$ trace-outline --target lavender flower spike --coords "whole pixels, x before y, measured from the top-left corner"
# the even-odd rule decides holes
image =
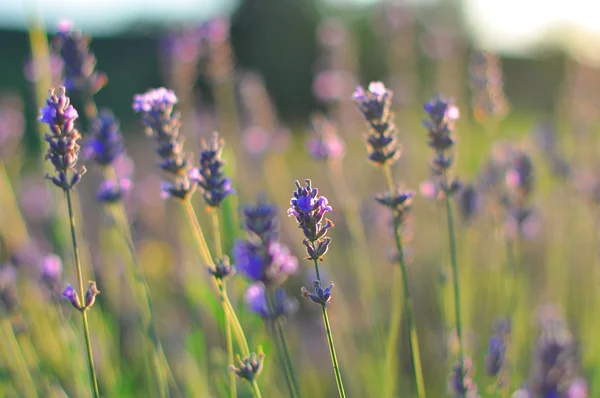
[[[81,32],[72,29],[72,24],[63,22],[59,27],[58,33],[55,39],[55,47],[59,53],[64,63],[65,85],[69,91],[76,91],[91,96],[98,92],[101,88],[105,86],[108,80],[105,74],[96,70],[96,58],[93,52],[89,48],[90,38],[81,34]]]
[[[294,181],[297,188],[293,193],[294,197],[290,201],[291,206],[288,210],[288,216],[294,216],[300,227],[303,231],[306,238],[303,242],[307,249],[308,259],[321,260],[328,250],[331,238],[325,236],[329,228],[335,226],[331,220],[324,218],[326,213],[332,211],[332,207],[329,206],[327,198],[323,196],[318,196],[318,189],[311,187],[311,180],[305,179],[306,187],[302,187],[298,181]]]
[[[141,114],[143,125],[147,134],[155,140],[158,146],[156,151],[162,160],[159,167],[172,177],[173,181],[165,181],[162,186],[163,196],[176,198],[183,200],[189,197],[195,190],[196,183],[188,178],[191,167],[189,158],[183,151],[183,138],[179,135],[180,121],[180,114],[173,111],[174,104],[177,103],[177,98],[173,92],[164,88],[150,90],[143,94],[135,95],[132,107],[135,112]]]
[[[45,158],[50,160],[55,168],[56,173],[55,177],[48,174],[45,177],[49,179],[56,185],[66,191],[72,189],[80,180],[82,176],[86,171],[85,166],[76,171],[75,166],[79,156],[80,148],[78,142],[81,137],[80,133],[74,126],[74,122],[78,117],[78,113],[70,103],[70,99],[66,95],[65,87],[61,87],[57,89],[51,89],[45,106],[41,108],[40,113],[39,121],[48,124],[50,130],[50,134],[45,134],[44,139],[49,145]],[[70,181],[68,178],[68,171],[74,171]]]
[[[454,123],[459,117],[459,110],[453,103],[453,99],[444,99],[438,95],[433,99],[424,104],[424,108],[429,117],[429,120],[424,120],[423,125],[427,128],[429,137],[428,145],[435,150],[435,155],[431,165],[433,171],[436,176],[445,176],[440,182],[440,188],[448,195],[455,193],[460,187],[458,180],[448,181],[447,173],[453,163],[453,148],[455,141],[453,134],[454,128]]]
[[[361,87],[358,87],[353,94],[353,99],[357,104],[358,109],[363,115],[365,119],[370,125],[370,131],[367,137],[367,144],[369,152],[368,157],[371,161],[377,165],[382,166],[395,162],[401,155],[401,147],[396,141],[396,126],[393,120],[395,115],[390,111],[393,93],[389,90],[380,82],[371,82],[366,91]]]
[[[112,164],[120,156],[124,154],[123,139],[119,126],[119,122],[110,110],[102,109],[98,117],[92,121],[90,128],[90,139],[86,144],[84,150],[84,158],[92,160],[101,166],[107,166]]]
[[[231,185],[231,180],[224,177],[223,168],[225,164],[221,158],[224,144],[224,140],[220,139],[218,133],[214,132],[210,143],[203,139],[201,142],[200,161],[200,167],[197,169],[192,169],[189,174],[189,178],[197,183],[199,188],[202,193],[205,200],[210,207],[219,207],[222,202],[226,197],[235,192]]]

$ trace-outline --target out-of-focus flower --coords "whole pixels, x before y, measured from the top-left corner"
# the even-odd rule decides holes
[[[508,113],[508,103],[503,91],[504,78],[499,58],[494,54],[488,51],[480,49],[477,49],[472,52],[469,72],[470,70],[470,82],[473,99],[473,106],[476,120],[483,121],[489,117],[502,118]]]
[[[48,61],[50,68],[50,74],[52,86],[59,86],[62,82],[62,78],[64,66],[64,63],[61,57],[53,52],[50,52]],[[33,59],[29,59],[25,62],[24,69],[24,75],[27,80],[32,83],[37,83],[48,70],[42,69],[43,65],[36,64]]]
[[[402,225],[407,214],[410,210],[414,196],[414,192],[398,189],[393,192],[388,192],[374,196],[377,202],[389,208],[392,212],[395,221],[394,225],[398,226]]]
[[[322,115],[314,115],[312,121],[311,126],[313,132],[306,142],[306,147],[308,152],[313,159],[317,161],[325,161],[331,159],[335,160],[343,157],[345,150],[345,145],[343,140],[337,133],[337,127],[334,122],[333,122]]]
[[[575,340],[567,328],[563,318],[551,307],[547,307],[541,312],[540,321],[542,331],[535,344],[530,384],[533,396],[552,397],[563,396],[567,388],[575,379],[579,365]]]
[[[44,278],[48,278],[50,280],[58,280],[62,272],[63,264],[61,259],[58,255],[54,254],[50,254],[43,257],[40,264],[40,269]]]
[[[240,271],[249,278],[253,280],[262,282],[268,286],[281,284],[291,275],[296,273],[298,269],[298,262],[297,258],[293,256],[285,245],[276,241],[269,241],[265,246],[262,243],[256,244],[250,241],[240,240],[235,245],[233,250],[236,265]]]
[[[84,148],[84,158],[92,160],[102,166],[106,166],[110,165],[119,157],[124,153],[123,140],[118,121],[114,116],[112,112],[108,110],[101,110],[97,118],[92,121],[89,134],[90,138],[87,142]]]
[[[97,192],[96,197],[99,202],[108,203],[115,203],[121,201],[124,196],[129,190],[131,186],[131,179],[124,178],[116,181],[111,179],[106,179],[102,181]]]
[[[191,170],[188,177],[197,184],[208,206],[213,207],[219,207],[224,199],[231,194],[235,193],[231,185],[231,180],[225,177],[223,169],[225,163],[222,159],[222,153],[224,144],[224,140],[220,139],[215,131],[210,142],[203,139],[201,141],[200,159],[199,162],[200,166]]]
[[[71,24],[67,22],[63,22],[59,25],[59,29],[55,41],[55,48],[60,55],[64,63],[64,73],[65,77],[64,84],[69,92],[74,91],[86,96],[93,95],[106,85],[108,79],[104,73],[96,70],[96,58],[93,52],[89,49],[90,38],[73,29]]]
[[[328,18],[321,22],[317,28],[317,37],[320,44],[326,49],[330,49],[338,47],[344,43],[347,38],[347,30],[343,22],[336,18]]]
[[[177,98],[173,91],[162,88],[150,90],[143,94],[134,95],[133,111],[141,114],[141,120],[147,134],[155,140],[158,147],[156,151],[162,160],[158,166],[172,177],[172,181],[164,181],[161,187],[163,197],[173,197],[182,200],[188,198],[194,191],[196,187],[196,182],[190,180],[189,175],[191,168],[189,157],[183,151],[183,139],[180,135],[180,114],[173,111],[174,104],[177,103]]]
[[[370,161],[380,166],[394,163],[401,156],[401,148],[396,141],[396,126],[394,122],[394,115],[390,110],[391,106],[392,92],[385,87],[383,83],[379,82],[371,82],[366,90],[359,86],[355,91],[352,98],[356,103],[359,110],[369,124],[370,130],[367,137],[368,157]]]
[[[469,222],[473,220],[483,207],[484,199],[482,194],[474,184],[466,184],[462,186],[457,196],[457,198],[459,205],[460,213],[464,222]]]
[[[296,311],[298,304],[296,300],[287,297],[284,290],[279,288],[274,291],[273,296],[269,299],[267,296],[267,291],[265,287],[262,283],[254,283],[247,288],[245,296],[245,301],[251,310],[265,320],[274,320],[282,316],[288,315]]]
[[[20,143],[25,130],[25,121],[23,113],[24,109],[24,104],[18,96],[5,94],[0,97],[0,162],[4,161],[15,155],[15,151]]]
[[[462,360],[457,360],[453,366],[453,369],[449,376],[448,383],[448,393],[454,397],[475,398],[479,397],[477,385],[473,379],[474,370],[472,361],[469,357]]]
[[[22,181],[20,187],[19,202],[23,209],[23,212],[26,218],[31,222],[41,222],[47,219],[52,212],[54,198],[50,188],[39,175],[35,174],[36,175],[26,175],[22,177]]]
[[[435,177],[439,178],[439,188],[447,195],[451,195],[459,190],[460,184],[456,178],[450,181],[447,174],[453,163],[454,158],[453,153],[453,147],[455,143],[454,132],[454,123],[460,116],[458,108],[453,103],[453,99],[445,99],[438,95],[433,99],[425,103],[424,108],[429,117],[429,120],[424,120],[423,125],[427,128],[429,139],[428,145],[436,152],[431,165]]]

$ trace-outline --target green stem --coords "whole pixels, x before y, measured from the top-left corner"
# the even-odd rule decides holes
[[[257,382],[255,378],[252,382],[252,392],[254,397],[257,398],[262,398],[262,396]]]
[[[6,366],[14,381],[15,390],[18,386],[23,397],[39,397],[38,392],[36,390],[34,381],[14,333],[13,327],[8,319],[3,319],[0,324],[0,336],[3,336],[2,343],[6,357],[4,358]]]
[[[322,305],[323,320],[325,325],[328,342],[332,363],[337,385],[339,396],[341,398],[345,398],[346,396],[343,385],[340,371],[336,353],[332,334],[326,307]],[[318,264],[318,261],[315,257],[314,262],[317,279],[319,283],[321,282]],[[316,252],[316,247],[315,242],[312,242],[314,252]]]
[[[219,222],[219,208],[214,206],[211,210],[213,233],[213,237],[215,241],[215,249],[218,258],[222,261],[223,259],[223,249],[221,239],[221,232]],[[232,332],[231,317],[227,315],[228,310],[224,306],[225,316],[225,329],[228,365],[234,365],[234,356],[232,336]],[[229,371],[230,397],[235,398],[237,395],[237,382],[235,373]],[[226,282],[221,280],[222,291],[226,293]]]
[[[231,321],[229,316],[225,316],[225,323],[226,341],[228,364],[230,365],[234,365],[234,355],[232,334],[232,330]],[[237,397],[237,377],[235,373],[228,371],[229,376],[230,392],[230,396],[233,398]],[[223,289],[225,289],[225,284],[223,281]]]
[[[249,357],[250,353],[249,346],[242,327],[222,282],[211,276],[211,282],[219,294],[222,302],[225,317],[229,317],[232,326],[232,330],[235,335],[243,357]],[[189,200],[184,200],[183,205],[190,223],[193,231],[193,235],[201,255],[204,263],[214,267],[214,263],[200,225],[197,218],[194,208]],[[253,388],[256,396],[261,397],[257,382],[253,381]]]
[[[85,294],[81,267],[79,255],[79,247],[77,241],[77,236],[75,226],[75,222],[72,203],[71,192],[68,188],[65,192],[67,200],[73,249],[78,282],[79,291],[81,300],[85,300]],[[88,361],[93,396],[96,398],[100,398],[97,380],[93,357],[87,314],[87,310],[81,311]]]
[[[464,357],[463,349],[462,330],[460,303],[460,292],[458,268],[457,259],[455,238],[454,229],[454,219],[449,195],[446,191],[445,198],[449,238],[453,285],[455,306],[456,329],[457,333],[459,361],[461,365],[460,378],[462,380],[464,373],[463,365]]]
[[[396,246],[398,253],[398,260],[404,296],[404,309],[406,314],[407,324],[409,331],[409,345],[413,367],[413,375],[418,397],[426,397],[420,355],[420,351],[416,326],[413,317],[413,307],[412,298],[410,294],[408,279],[399,221],[394,216],[394,231]],[[395,299],[392,303],[392,324],[388,344],[389,348],[388,355],[391,357],[395,355],[395,351],[396,343],[399,337],[400,331],[399,323],[401,322],[400,311],[400,301]],[[383,168],[387,186],[391,196],[394,196],[393,179],[391,170],[389,166]],[[394,392],[393,389],[394,385],[392,381],[396,378],[396,374],[388,374],[386,378],[390,384],[390,388],[386,393],[393,397]],[[390,366],[387,371],[391,372],[394,371],[395,367]],[[388,359],[389,363],[393,362],[393,359]]]
[[[173,375],[159,339],[155,321],[151,294],[149,286],[144,270],[139,261],[126,213],[123,203],[120,202],[109,209],[113,214],[113,219],[126,244],[131,259],[133,275],[132,281],[138,285],[138,293],[141,294],[141,299],[145,306],[140,315],[143,329],[148,335],[148,337],[154,349],[153,372],[156,376],[159,389],[162,396],[169,396],[169,388],[174,389],[179,397],[177,384]],[[105,174],[114,173],[114,169],[110,168]],[[165,372],[169,382],[165,381]]]
[[[300,397],[298,385],[296,380],[286,337],[283,328],[283,324],[280,318],[272,319],[272,331],[275,336],[275,341],[277,345],[278,356],[286,375],[286,380],[291,398]],[[274,309],[274,291],[270,289],[267,293],[268,305],[272,313]]]

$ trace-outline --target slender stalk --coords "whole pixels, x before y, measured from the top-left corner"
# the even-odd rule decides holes
[[[462,329],[460,303],[460,291],[458,269],[456,247],[454,229],[454,221],[452,208],[448,194],[446,194],[445,199],[447,214],[447,219],[449,238],[450,253],[451,261],[455,308],[456,328],[457,333],[459,360],[461,364],[460,379],[462,380],[464,373],[463,365],[464,355],[463,350]]]
[[[130,255],[132,266],[133,280],[138,286],[140,295],[145,307],[141,314],[141,321],[154,350],[153,372],[157,379],[157,383],[161,393],[164,396],[169,396],[169,388],[174,389],[178,396],[180,396],[176,382],[158,336],[154,314],[151,294],[144,270],[139,261],[123,203],[121,202],[110,208],[115,223],[127,246],[127,250]],[[168,383],[165,378],[169,379]]]
[[[409,331],[409,346],[411,353],[413,368],[413,375],[418,397],[426,397],[425,391],[417,332],[413,317],[413,306],[412,299],[410,294],[402,241],[402,237],[398,220],[394,220],[394,232],[398,256],[398,260],[404,295],[404,309],[406,314],[407,324]],[[400,311],[400,301],[396,299],[392,303],[392,323],[388,345],[389,349],[388,352],[389,358],[393,357],[395,354],[396,343],[399,337],[400,331],[399,323],[401,322]],[[388,189],[393,196],[393,180],[390,166],[385,166],[384,173]],[[390,384],[386,392],[387,396],[393,396],[394,392],[394,385],[392,380],[396,379],[396,374],[388,374],[386,378]],[[395,370],[395,367],[389,367],[387,371],[391,372]],[[388,359],[388,363],[392,363],[393,359]]]
[[[252,392],[254,397],[257,398],[262,398],[262,396],[257,382],[255,378],[252,382]]]
[[[338,391],[340,398],[345,398],[346,396],[343,385],[340,371],[336,353],[332,334],[326,307],[322,306],[323,319],[326,331],[334,373],[335,375]],[[318,260],[314,258],[314,262],[317,279],[320,283],[321,281],[318,264]],[[313,250],[316,252],[315,242],[312,242]]]
[[[232,330],[235,335],[243,357],[248,357],[250,354],[249,346],[242,327],[237,316],[225,289],[224,284],[219,281],[213,276],[211,276],[211,282],[219,294],[222,301],[225,317],[229,317],[232,326]],[[200,225],[197,218],[194,208],[189,200],[184,200],[183,205],[192,228],[194,238],[199,249],[204,262],[209,265],[214,266],[214,263]],[[261,398],[260,390],[255,379],[252,383],[254,397]]]
[[[215,250],[219,259],[223,259],[223,249],[221,239],[221,232],[219,222],[219,208],[212,208],[211,211],[213,231],[213,237],[215,241]],[[227,317],[227,311],[224,307],[225,315],[225,327],[226,341],[228,364],[230,365],[234,365],[234,356],[230,315]],[[237,378],[234,372],[229,372],[230,396],[233,398],[237,397]],[[226,292],[226,282],[221,280],[222,290]]]
[[[70,190],[65,190],[65,194],[67,199],[69,217],[74,256],[77,275],[80,298],[83,300],[85,299],[85,294],[81,267],[79,255],[79,248],[77,239],[71,194]],[[81,311],[86,346],[92,391],[95,398],[100,398],[93,356],[87,316],[87,310]]]
[[[286,375],[286,381],[291,397],[294,398],[300,397],[298,385],[296,380],[288,347],[287,339],[286,339],[281,319],[276,318],[272,320],[271,324],[273,333],[275,336],[275,341],[277,345],[278,356]],[[272,313],[274,306],[274,291],[267,291],[268,304]]]
[[[8,319],[3,319],[0,324],[0,336],[3,336],[2,342],[3,350],[6,354],[4,359],[7,367],[14,381],[15,387],[19,387],[20,394],[24,397],[28,398],[38,397],[38,393],[36,390],[34,381],[14,333],[11,323]]]

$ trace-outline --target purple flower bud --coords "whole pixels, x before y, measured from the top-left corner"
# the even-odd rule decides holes
[[[71,284],[68,284],[64,290],[62,294],[62,296],[68,299],[74,308],[78,310],[82,310],[78,295],[75,290],[72,286]]]
[[[95,298],[100,292],[97,288],[96,283],[93,281],[89,281],[88,289],[87,290],[85,296],[85,305],[84,310],[86,310],[90,308],[94,303],[95,302]]]
[[[313,283],[315,292],[314,294],[307,291],[307,289],[303,287],[301,288],[301,292],[304,297],[309,299],[317,304],[322,305],[320,306],[326,307],[330,303],[331,299],[331,291],[335,285],[331,282],[324,290],[321,286],[321,282],[317,280]]]

